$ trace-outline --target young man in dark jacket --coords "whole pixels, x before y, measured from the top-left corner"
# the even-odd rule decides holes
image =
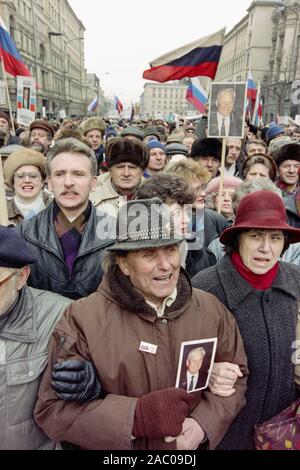
[[[54,292],[75,300],[88,295],[96,290],[102,278],[101,259],[103,249],[113,242],[110,233],[105,232],[105,228],[109,230],[114,228],[115,221],[108,216],[97,212],[89,200],[90,192],[94,190],[96,185],[96,173],[97,163],[92,150],[84,144],[75,139],[59,140],[50,151],[47,160],[48,186],[53,193],[55,199],[45,210],[29,220],[25,220],[17,229],[22,236],[34,251],[38,261],[32,266],[29,284],[33,287]]]

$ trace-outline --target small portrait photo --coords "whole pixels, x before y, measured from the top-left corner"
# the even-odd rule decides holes
[[[30,109],[30,87],[23,86],[23,102],[22,104],[24,109]]]
[[[202,340],[182,343],[181,346],[176,383],[175,387],[185,389],[189,394],[207,388],[209,381],[215,357],[217,342],[217,338],[216,338]]]
[[[245,106],[246,102],[247,84],[239,82],[237,83],[212,83],[211,90],[208,123],[208,137],[218,137],[216,138],[232,137],[243,138],[246,108]]]

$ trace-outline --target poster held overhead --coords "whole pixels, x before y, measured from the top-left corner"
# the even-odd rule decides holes
[[[209,113],[208,126],[208,137],[221,138],[243,138],[245,118],[245,108],[247,88],[247,84],[239,82],[237,83],[229,82],[231,83],[212,83],[211,88]]]
[[[25,126],[29,126],[31,122],[35,120],[36,104],[36,79],[29,77],[17,76],[17,119],[18,123]]]

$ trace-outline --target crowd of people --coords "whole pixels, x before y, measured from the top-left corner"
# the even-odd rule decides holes
[[[292,349],[300,337],[300,129],[295,126],[283,128],[274,122],[259,129],[246,122],[243,139],[227,138],[224,174],[221,174],[222,141],[207,137],[207,117],[194,121],[180,120],[176,123],[154,120],[128,122],[91,117],[76,117],[60,121],[37,119],[27,129],[16,125],[16,135],[12,135],[9,114],[0,110],[0,152],[3,169],[9,227],[0,226],[0,372],[0,415],[4,424],[0,429],[0,449],[58,449],[65,448],[141,450],[254,450],[254,429],[283,411],[300,396],[300,352]],[[176,383],[182,348],[186,343],[192,345],[184,361],[189,368],[188,383],[181,389]],[[209,378],[208,383],[199,390],[195,385],[200,377],[189,364],[200,356]],[[207,366],[210,352],[205,345],[210,338],[215,338],[216,348],[211,364]]]

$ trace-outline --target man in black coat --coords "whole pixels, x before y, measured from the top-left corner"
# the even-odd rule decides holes
[[[242,120],[238,120],[233,111],[235,106],[236,94],[232,88],[224,88],[219,91],[217,95],[216,104],[216,110],[210,113],[209,124],[209,135],[213,137],[237,137],[242,136]]]

